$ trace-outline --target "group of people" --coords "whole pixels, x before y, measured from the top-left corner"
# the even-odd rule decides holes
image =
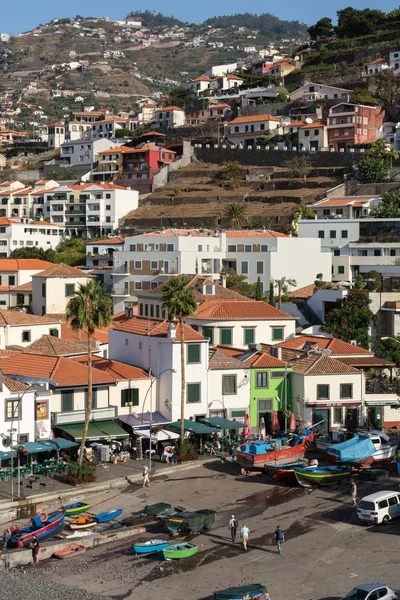
[[[273,540],[276,544],[278,553],[281,554],[282,552],[282,544],[285,540],[284,533],[278,525],[274,533]],[[243,545],[244,551],[247,551],[249,547],[249,541],[250,531],[245,522],[240,531],[240,536]],[[239,525],[238,521],[233,514],[230,520],[228,526],[231,536],[232,542],[235,543]]]

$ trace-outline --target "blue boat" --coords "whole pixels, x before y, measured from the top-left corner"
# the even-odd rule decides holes
[[[98,514],[93,517],[97,522],[98,523],[103,523],[116,519],[122,514],[123,510],[121,509],[115,509],[117,510],[108,511],[101,513]]]
[[[39,540],[43,540],[47,538],[52,537],[55,533],[63,528],[65,515],[64,512],[57,511],[49,515],[42,513],[36,516],[31,519],[31,525],[22,529],[20,529],[11,537],[10,542],[11,546],[25,547],[32,543],[34,535]]]
[[[149,554],[157,552],[160,552],[169,546],[169,542],[164,540],[159,540],[155,539],[144,542],[139,542],[132,545],[133,551],[137,554]]]
[[[398,475],[399,474],[400,476],[400,462],[397,462]]]

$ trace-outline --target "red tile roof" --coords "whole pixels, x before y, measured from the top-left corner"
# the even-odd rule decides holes
[[[169,322],[165,320],[150,319],[146,317],[135,316],[130,318],[126,317],[121,317],[113,323],[112,329],[144,336],[167,337]],[[201,334],[193,329],[188,325],[184,323],[184,337],[186,341],[204,341],[205,339]],[[180,336],[180,325],[178,324],[176,328],[176,336],[175,340],[179,342]]]
[[[173,111],[177,111],[184,112],[183,109],[176,106],[167,106],[167,107],[160,109],[156,109],[155,112],[160,112]]]
[[[248,301],[248,297],[242,295],[202,275],[188,276],[188,287],[193,288],[196,298],[199,303],[208,299],[221,300],[231,300]],[[164,290],[165,282],[159,284],[156,288],[140,293],[140,296],[157,295],[161,296]],[[204,285],[210,285],[214,286],[215,295],[203,294],[202,290]]]
[[[5,259],[0,259],[0,272],[5,271],[18,271],[23,270],[40,271],[54,266],[54,263],[49,262],[38,259],[12,259],[9,258]]]
[[[109,238],[101,240],[95,241],[90,241],[85,244],[87,245],[106,245],[121,244],[125,242],[125,238],[119,237],[117,238]]]
[[[52,265],[51,267],[41,272],[32,275],[32,277],[51,278],[87,278],[91,276],[85,273],[78,268],[74,267],[62,263],[60,264]]]
[[[215,320],[215,321],[224,320],[293,320],[296,318],[262,301],[249,300],[247,301],[231,301],[205,300],[199,307],[196,313],[192,318],[194,319]]]
[[[60,321],[44,316],[33,315],[27,313],[14,310],[0,310],[0,328],[9,325],[13,326],[24,325],[49,324],[57,323]]]
[[[202,81],[207,82],[211,82],[211,78],[207,76],[199,76],[191,81],[192,83],[195,82],[200,82]]]
[[[248,365],[233,357],[217,348],[210,349],[209,364],[209,368],[212,370],[218,370],[241,369],[249,369]]]
[[[41,354],[49,356],[63,356],[79,354],[81,355],[87,353],[87,345],[73,341],[62,339],[49,335],[42,335],[42,337],[35,341],[24,349],[24,351],[35,354]]]
[[[267,121],[274,121],[279,122],[279,119],[270,114],[264,114],[260,115],[257,115],[238,117],[230,122],[229,121],[229,125],[234,125],[238,124],[254,122]]]
[[[260,351],[254,354],[244,362],[254,368],[284,368],[288,365],[286,362],[275,357],[265,352]]]
[[[306,129],[321,128],[326,126],[326,124],[321,120],[317,120],[313,122],[308,124],[304,124],[302,127],[302,129]]]
[[[324,349],[331,350],[333,356],[344,356],[367,355],[374,356],[371,351],[336,338],[331,338],[309,335],[301,335],[292,339],[281,342],[275,345],[282,347],[303,350],[306,343],[308,348],[314,346],[321,350]]]
[[[2,379],[2,383],[8,388],[10,392],[23,392],[29,389],[29,385],[14,379],[12,379],[8,377],[3,376]]]
[[[315,283],[299,288],[288,293],[287,294],[288,297],[307,299],[313,296],[314,293],[316,288]]]
[[[256,230],[231,230],[226,232],[226,238],[268,238],[289,237],[287,235],[282,233],[271,230],[262,231]]]
[[[94,368],[107,373],[116,378],[116,380],[137,379],[148,379],[149,375],[147,371],[138,367],[129,365],[121,362],[100,357],[101,356],[92,356],[92,363]],[[88,359],[87,354],[80,357],[75,357],[73,360],[83,364],[87,365]]]
[[[352,205],[355,203],[361,203],[363,204],[368,202],[374,198],[370,197],[349,197],[347,198],[328,198],[319,202],[313,206],[317,207],[321,206]]]
[[[313,355],[297,360],[292,363],[292,369],[294,373],[306,375],[331,375],[351,373],[360,373],[360,371],[344,363],[337,359],[323,355]]]
[[[61,338],[65,340],[80,341],[88,342],[88,337],[86,332],[81,330],[74,330],[67,321],[61,321]],[[108,344],[108,330],[104,330],[96,329],[93,334],[93,340],[98,342],[101,344]]]

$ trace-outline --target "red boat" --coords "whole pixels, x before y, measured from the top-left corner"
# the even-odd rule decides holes
[[[303,467],[308,464],[308,460],[304,459],[297,462],[284,465],[274,466],[270,464],[264,465],[264,469],[265,473],[271,477],[275,481],[296,481],[295,473],[294,472],[294,468],[299,467]]]
[[[304,456],[306,450],[312,441],[314,435],[312,431],[306,430],[306,436],[294,436],[294,445],[283,445],[284,440],[272,440],[270,444],[260,441],[256,441],[248,445],[241,446],[241,450],[236,452],[237,461],[240,466],[249,469],[263,470],[265,465],[279,466],[300,461]]]

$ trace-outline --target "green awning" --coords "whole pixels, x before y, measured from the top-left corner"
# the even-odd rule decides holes
[[[196,434],[206,434],[217,433],[218,429],[208,426],[202,423],[185,419],[184,422],[184,431],[189,432]],[[164,426],[165,430],[171,428],[171,429],[180,431],[181,427],[181,420],[177,420],[176,422],[171,423]]]
[[[87,437],[87,441],[93,441],[113,439],[121,439],[130,437],[128,433],[113,421],[97,421],[95,422],[90,422],[89,425]],[[77,423],[75,424],[63,425],[58,428],[63,431],[76,441],[81,441],[83,432],[84,423]]]
[[[0,461],[4,460],[11,459],[11,452],[9,451],[0,451]]]
[[[73,442],[64,438],[54,438],[49,440],[38,442],[42,445],[46,446],[49,450],[66,449],[67,449],[78,446],[77,442]]]
[[[237,429],[243,429],[246,424],[234,421],[217,416],[214,417],[204,418],[200,419],[201,422],[210,426],[214,427],[218,429],[228,430]]]
[[[26,442],[28,443],[20,444],[19,445],[12,448],[15,450],[19,449],[23,452],[27,452],[25,453],[31,454],[43,452],[49,452],[55,449],[53,448],[49,448],[45,446],[40,444],[40,442]]]

